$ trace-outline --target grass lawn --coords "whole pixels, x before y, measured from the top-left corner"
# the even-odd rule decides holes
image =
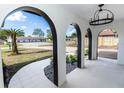
[[[21,63],[30,62],[36,61],[42,59],[42,58],[48,56],[46,57],[51,56],[52,56],[52,51],[47,50],[35,49],[19,49],[19,53],[21,54],[15,55],[11,55],[11,51],[6,49],[3,49],[2,51],[2,55],[3,61],[5,65],[12,65]]]
[[[1,44],[0,47],[2,49],[9,49],[9,45],[7,44]],[[24,46],[21,44],[17,44],[17,46]]]
[[[48,50],[36,49],[19,49],[19,54],[17,55],[11,55],[11,51],[7,49],[2,49],[2,55],[4,67],[3,66],[4,75],[4,79],[5,87],[7,87],[9,83],[10,80],[16,72],[24,66],[30,64],[30,63],[45,59],[51,57],[52,57],[52,51]]]
[[[10,47],[6,44],[3,44],[1,45],[0,46],[2,48],[8,47],[8,48]]]

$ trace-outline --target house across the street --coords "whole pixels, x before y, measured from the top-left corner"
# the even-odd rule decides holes
[[[47,39],[43,37],[17,37],[17,41],[16,39],[17,43],[23,43],[36,42],[46,42]]]

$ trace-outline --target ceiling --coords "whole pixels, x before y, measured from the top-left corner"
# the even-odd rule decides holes
[[[81,17],[87,19],[85,20],[89,20],[92,16],[93,17],[95,11],[99,9],[97,4],[65,4],[67,5],[63,5],[61,6],[65,6],[63,7],[74,13],[80,16]],[[124,4],[106,4],[102,7],[109,10],[113,12],[114,14],[115,20],[117,20],[124,19]]]

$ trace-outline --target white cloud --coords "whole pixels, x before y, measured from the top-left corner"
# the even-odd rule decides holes
[[[74,28],[75,27],[70,25],[67,30],[66,34],[68,35],[66,36],[71,36],[72,34],[72,33],[76,32],[76,29]]]
[[[46,30],[50,30],[50,27],[47,27]]]
[[[7,20],[12,21],[25,21],[26,17],[27,18],[21,11],[17,11],[19,12],[16,12],[11,15],[7,17]]]
[[[22,29],[26,29],[28,27],[24,26],[21,26]]]

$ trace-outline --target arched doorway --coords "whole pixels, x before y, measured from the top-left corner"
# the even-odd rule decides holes
[[[32,51],[28,51],[31,53],[25,53],[28,54],[33,53],[35,52],[30,49],[31,46],[32,48],[36,47],[35,44],[38,47],[40,47],[40,45],[36,44],[36,42],[47,42],[47,41],[52,43],[53,49],[52,47],[52,52],[51,52],[47,54],[52,54],[48,56],[50,57],[54,57],[52,58],[54,73],[53,80],[54,78],[54,84],[58,86],[58,74],[57,53],[57,37],[56,30],[54,24],[48,15],[39,9],[32,7],[28,6],[24,6],[16,9],[8,14],[5,18],[2,25],[3,29],[2,31],[6,31],[7,32],[6,30],[16,33],[14,32],[20,32],[17,34],[21,37],[16,38],[18,37],[11,38],[13,37],[9,36],[10,38],[7,37],[8,41],[7,43],[10,49],[12,48],[13,55],[17,55],[19,57],[16,59],[20,58],[21,59],[19,56],[23,54],[19,53],[20,51],[24,51],[25,52],[25,50],[29,49]],[[22,15],[22,11],[23,13],[27,13],[28,17],[30,15],[35,15],[35,17],[29,17],[29,22],[31,22],[30,18],[32,18],[32,20],[33,22],[38,18],[37,20],[38,24],[32,23],[30,23],[31,26],[29,27],[30,31],[28,29],[28,32],[24,32],[27,34],[25,36],[23,31],[22,33],[22,30],[19,30],[20,28],[17,30],[16,31],[17,27],[15,27],[15,29],[13,24],[8,24],[11,29],[9,28],[6,29],[7,26],[5,25],[7,24],[6,21],[7,19],[11,19],[12,21],[17,20],[19,20],[24,23],[22,24],[21,22],[21,25],[23,29],[27,27],[23,26],[24,25],[26,25],[26,24],[23,19],[27,18],[25,17],[27,16]],[[15,66],[18,63],[12,64],[11,68],[10,65],[8,70],[8,65],[7,67],[4,63],[4,76],[6,84],[8,84],[13,75],[21,68],[26,65],[30,63],[28,59],[27,62],[27,63],[21,65]],[[40,25],[39,22],[45,22],[43,30],[46,31],[47,31],[47,35],[46,32],[44,34],[39,27],[41,26],[37,26]],[[23,50],[19,50],[17,49],[19,44],[20,44],[20,47],[23,48],[21,42],[25,43],[25,47],[27,47],[27,49]],[[41,51],[34,51],[41,54],[45,53],[49,51],[49,48],[47,51],[46,49],[40,53]],[[36,25],[33,33],[31,35],[30,33],[33,26],[32,24]],[[48,58],[48,57],[44,56],[41,58],[34,59],[34,61],[39,60],[46,58]],[[31,54],[29,57],[32,57],[31,59],[35,57],[37,55],[35,54],[31,56]],[[16,71],[12,71],[10,72],[9,70],[13,69]],[[14,18],[12,18],[16,16],[18,17]],[[33,44],[30,43],[34,43],[35,42],[34,46]],[[37,50],[41,49],[39,48],[37,48]],[[16,34],[12,34],[10,35],[14,35]],[[28,57],[24,57],[26,58],[24,59],[28,58]],[[18,18],[21,17],[22,19]],[[17,25],[20,26],[20,24]],[[13,42],[14,40],[14,43],[11,42]],[[34,18],[35,20],[33,20]],[[16,24],[15,22],[14,24]],[[9,41],[10,39],[10,43]],[[9,73],[7,72],[9,71]],[[49,33],[49,36],[48,34]],[[13,41],[12,40],[13,38]],[[16,47],[13,47],[14,46]]]
[[[85,55],[85,59],[92,60],[92,33],[90,28],[88,28],[86,34],[85,35],[84,46],[84,50],[85,52],[84,51]]]
[[[70,24],[66,33],[66,73],[68,73],[75,69],[77,67],[81,68],[81,33],[80,29],[78,25],[73,23],[74,24]]]
[[[118,36],[117,32],[113,29],[108,29],[110,28],[106,29],[102,31],[98,34],[98,47],[97,51],[98,49],[97,56],[97,57],[106,58],[113,59],[117,60],[118,48],[118,42],[119,44]]]

